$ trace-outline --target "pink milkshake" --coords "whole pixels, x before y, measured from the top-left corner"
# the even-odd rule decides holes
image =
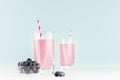
[[[64,68],[62,66],[66,67],[64,66],[70,66],[74,65],[75,53],[75,46],[73,42],[72,41],[72,36],[71,38],[72,32],[73,31],[71,31],[68,36],[67,40],[66,42],[63,38],[62,41],[62,43],[60,45],[60,60],[61,68]]]
[[[35,60],[39,63],[40,63],[42,71],[43,70],[47,70],[52,68],[54,63],[54,40],[52,39],[45,39],[37,37],[34,39],[34,54]],[[38,35],[39,37],[39,34]]]
[[[72,66],[74,63],[74,56],[75,48],[74,50],[75,47],[73,43],[71,44],[63,43],[65,44],[60,44],[60,56],[61,66]]]

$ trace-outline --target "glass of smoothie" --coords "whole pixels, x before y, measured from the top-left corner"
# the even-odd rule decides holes
[[[47,70],[51,70],[52,73],[54,69],[54,39],[52,37],[52,33],[50,32],[47,33],[47,37],[46,38],[40,37],[40,34],[36,32],[34,32],[34,57],[36,62],[37,60],[38,64],[39,62],[41,66],[40,71]]]
[[[66,42],[63,38],[61,45],[60,43],[60,61],[61,69],[64,69],[69,68],[74,65],[75,53],[75,45],[72,41],[72,39],[70,36]]]

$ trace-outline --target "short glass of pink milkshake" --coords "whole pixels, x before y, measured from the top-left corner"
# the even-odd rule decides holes
[[[34,57],[37,62],[40,63],[41,66],[40,71],[49,70],[51,70],[52,73],[54,69],[54,39],[52,37],[51,33],[48,33],[49,37],[46,38],[40,37],[39,33],[36,33],[35,31],[34,36]]]
[[[66,42],[63,38],[61,45],[60,43],[60,61],[61,69],[67,69],[72,68],[70,67],[74,65],[75,53],[75,44],[72,42],[71,33],[69,33],[69,36]]]
[[[60,44],[60,57],[61,61],[60,59],[61,63],[61,66],[72,66],[74,63],[74,49],[75,47],[73,43],[72,44],[68,44],[67,43],[63,44]]]

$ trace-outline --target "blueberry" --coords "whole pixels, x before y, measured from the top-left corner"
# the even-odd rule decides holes
[[[33,66],[37,66],[37,62],[36,61],[32,61],[33,65]]]
[[[31,62],[30,61],[29,66],[33,66],[33,63]]]
[[[34,66],[39,66],[39,63],[34,63]]]
[[[57,71],[54,73],[55,77],[64,77],[65,75],[65,73],[61,71]]]
[[[56,77],[58,77],[58,72],[55,72],[54,75]]]
[[[27,66],[29,66],[29,65],[32,61],[32,59],[28,58],[27,61]]]
[[[65,73],[64,72],[60,72],[59,75],[60,77],[64,77],[65,75]]]
[[[24,71],[27,75],[28,74],[32,73],[32,71],[30,67],[28,66],[26,67],[24,67]]]
[[[23,66],[27,66],[27,62],[25,61],[23,61]]]
[[[30,62],[26,62],[27,65],[25,66],[30,66]]]
[[[24,68],[23,65],[20,69],[20,73],[24,73]]]
[[[31,61],[29,64],[29,66],[35,66],[39,64],[35,61]]]
[[[38,63],[36,63],[36,66],[40,66],[40,64]]]
[[[40,66],[36,66],[37,69],[40,69]]]
[[[33,60],[30,58],[28,58],[27,61],[31,62]]]
[[[38,73],[39,71],[40,70],[35,67],[32,68],[33,73]]]
[[[38,62],[37,68],[41,69],[39,68],[41,67],[39,63]]]
[[[18,62],[18,66],[21,66],[21,62]]]
[[[24,66],[22,61],[21,63],[20,61],[20,66]]]
[[[38,73],[40,68],[40,64],[35,61],[31,62],[33,63],[31,67],[32,67],[32,69],[33,73]]]

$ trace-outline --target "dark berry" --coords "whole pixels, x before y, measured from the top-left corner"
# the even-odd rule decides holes
[[[29,66],[33,66],[33,63],[31,62],[30,61]]]
[[[33,73],[38,73],[39,71],[40,70],[35,67],[32,68]]]
[[[24,71],[27,75],[28,74],[32,73],[32,71],[30,67],[28,66],[26,67],[24,67]]]
[[[60,77],[64,77],[65,75],[65,73],[64,72],[60,72],[59,75]]]
[[[33,61],[33,66],[37,66],[38,65],[36,61]]]
[[[24,66],[22,61],[21,63],[20,61],[20,66]]]
[[[27,62],[25,61],[23,61],[23,66],[27,66]]]
[[[24,73],[24,67],[21,67],[20,69],[20,73]]]
[[[28,58],[27,61],[27,66],[29,66],[29,65],[32,61],[32,59]]]
[[[38,63],[36,63],[36,66],[40,66],[40,64]]]
[[[18,62],[18,66],[21,66],[21,62]]]
[[[65,73],[61,71],[57,71],[53,74],[57,77],[64,77],[65,75]]]
[[[38,63],[34,63],[34,66],[38,66],[39,64]]]
[[[41,68],[39,67],[41,67],[39,63],[38,62],[36,67],[39,69]]]
[[[55,77],[58,77],[58,73],[56,71],[54,74]]]
[[[33,60],[30,58],[28,58],[27,61],[31,62]]]

